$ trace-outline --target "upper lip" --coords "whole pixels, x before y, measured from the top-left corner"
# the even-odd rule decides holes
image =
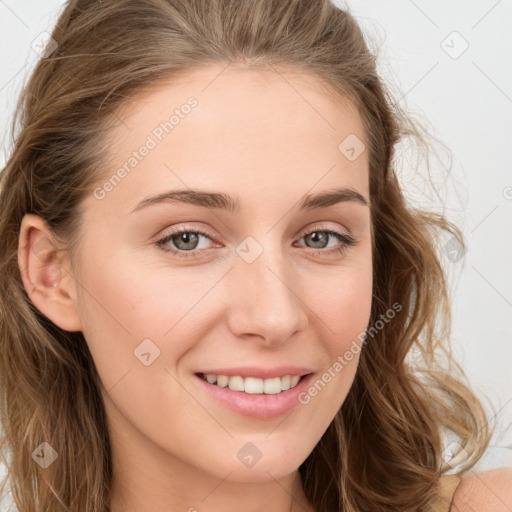
[[[268,379],[278,377],[282,377],[288,375],[295,376],[303,376],[314,372],[310,369],[305,367],[293,366],[283,366],[272,368],[266,368],[251,366],[243,366],[245,367],[229,368],[216,368],[203,371],[199,373],[231,376],[252,377],[264,379]]]

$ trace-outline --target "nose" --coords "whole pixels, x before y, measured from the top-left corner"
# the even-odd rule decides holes
[[[294,280],[293,267],[284,259],[279,249],[272,251],[265,249],[255,260],[250,263],[240,257],[235,258],[235,264],[230,276],[232,280],[228,324],[231,331],[235,336],[242,338],[252,338],[268,346],[278,346],[284,343],[295,333],[303,329],[307,323],[304,301],[300,296],[301,292],[296,279]]]

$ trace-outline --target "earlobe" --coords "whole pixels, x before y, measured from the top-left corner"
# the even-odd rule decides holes
[[[59,327],[67,331],[81,331],[81,325],[76,302],[75,281],[70,273],[66,271],[63,264],[65,249],[59,247],[44,219],[34,214],[26,214],[21,222],[18,249],[18,263],[24,287],[31,301],[42,313]]]

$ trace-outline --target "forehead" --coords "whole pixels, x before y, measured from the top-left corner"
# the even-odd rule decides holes
[[[117,119],[121,121],[111,133],[113,141],[129,142],[132,134],[136,136],[141,132],[150,133],[156,124],[164,122],[193,96],[199,105],[194,109],[192,118],[201,118],[201,123],[194,123],[195,130],[215,129],[219,135],[227,131],[242,128],[247,130],[256,128],[261,136],[267,133],[273,136],[276,128],[291,138],[300,132],[323,133],[342,136],[349,128],[364,140],[364,132],[358,110],[351,101],[320,77],[295,68],[270,66],[253,68],[232,65],[213,65],[187,71],[168,79],[163,79],[148,85],[123,104],[117,113]],[[180,131],[184,130],[190,122],[181,124]]]
[[[349,98],[320,76],[310,71],[287,65],[254,65],[248,66],[237,63],[219,64],[208,65],[181,71],[174,75],[151,82],[139,90],[135,95],[124,102],[122,108],[125,114],[131,116],[140,110],[140,103],[154,102],[171,93],[175,97],[180,97],[181,93],[193,93],[205,100],[231,104],[249,98],[265,105],[265,98],[269,104],[276,95],[284,95],[287,104],[296,104],[301,101],[308,105],[318,115],[328,116],[334,105],[343,109],[345,114],[357,120],[358,116],[357,110]]]
[[[232,66],[211,66],[194,70],[150,85],[126,102],[117,113],[118,124],[110,133],[108,176],[134,156],[133,152],[152,141],[152,149],[141,159],[116,191],[117,198],[128,201],[172,187],[213,188],[228,185],[239,190],[241,184],[248,190],[258,190],[263,186],[280,187],[294,195],[304,195],[304,186],[327,188],[342,185],[354,186],[364,193],[367,188],[367,161],[365,152],[356,160],[348,160],[339,148],[343,141],[355,136],[362,143],[364,136],[361,120],[356,107],[346,98],[334,92],[327,84],[317,77],[297,70],[277,68],[251,69]],[[196,105],[185,109],[192,97]]]

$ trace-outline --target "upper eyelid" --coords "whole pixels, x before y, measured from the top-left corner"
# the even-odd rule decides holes
[[[315,230],[322,231],[331,231],[340,232],[344,234],[352,235],[351,231],[344,227],[342,228],[336,228],[322,224],[322,221],[319,221],[308,227],[303,228],[294,235],[294,238],[298,236],[302,237],[303,236],[310,233]],[[207,236],[211,239],[215,239],[216,235],[212,232],[211,232],[206,228],[201,227],[197,228],[192,226],[185,225],[171,230],[167,233],[159,236],[158,239],[164,238],[173,234],[178,234],[184,232],[191,232],[196,233]]]

